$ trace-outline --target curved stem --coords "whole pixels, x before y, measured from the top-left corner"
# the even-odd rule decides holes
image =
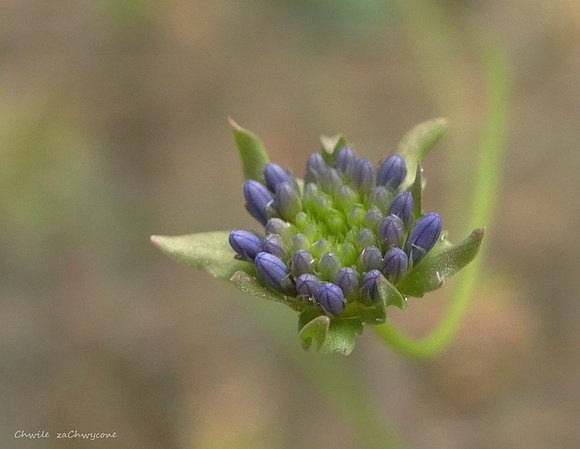
[[[475,183],[471,203],[472,207],[467,229],[471,229],[492,221],[493,204],[496,200],[498,190],[503,143],[505,139],[507,126],[510,80],[507,59],[500,44],[488,37],[483,44],[482,59],[485,70],[487,103],[483,134],[475,176]],[[442,350],[458,331],[483,266],[484,255],[480,250],[480,255],[461,273],[451,297],[444,316],[440,322],[426,338],[414,339],[406,336],[389,323],[373,327],[379,336],[396,350],[405,355],[418,358],[433,355]]]

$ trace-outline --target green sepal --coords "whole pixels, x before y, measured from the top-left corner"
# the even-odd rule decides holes
[[[437,118],[422,122],[416,125],[407,132],[398,145],[398,153],[405,159],[407,170],[407,174],[402,187],[405,188],[411,184],[416,173],[416,166],[427,154],[432,147],[442,138],[447,129],[447,119],[443,118]]]
[[[437,289],[441,287],[445,279],[453,275],[463,268],[475,258],[479,250],[484,234],[485,228],[477,228],[462,243],[439,250],[435,251],[436,248],[415,266],[408,276],[402,279],[397,285],[398,290],[404,295],[408,296],[421,297],[426,293]]]
[[[249,131],[241,127],[233,120],[229,117],[229,123],[232,130],[233,136],[238,149],[242,165],[245,180],[253,179],[265,184],[264,173],[264,168],[269,162],[269,157],[264,145],[256,135]]]
[[[330,165],[333,161],[336,153],[339,149],[347,144],[345,139],[343,135],[339,134],[333,136],[320,136],[321,148],[321,153],[326,163]]]
[[[239,271],[234,273],[230,280],[233,283],[242,291],[256,297],[286,304],[295,310],[300,311],[304,309],[305,305],[293,297],[289,297],[270,289],[255,277],[250,275],[244,271]]]
[[[325,315],[320,315],[310,319],[312,312],[308,311],[300,315],[299,326],[299,337],[303,346],[307,351],[314,343],[318,352],[323,353],[340,353],[344,355],[349,355],[354,348],[356,334],[361,334],[363,330],[363,326],[360,319],[356,318],[347,318],[329,317]]]
[[[379,277],[379,293],[381,298],[381,302],[384,302],[385,308],[389,306],[394,306],[402,310],[405,310],[407,305],[407,300],[396,287],[383,277]]]
[[[184,265],[204,270],[218,278],[228,280],[238,271],[242,271],[252,275],[256,273],[254,263],[235,259],[235,253],[229,244],[229,231],[218,231],[176,236],[151,236],[151,242],[174,260]]]
[[[414,203],[414,209],[413,213],[415,219],[419,219],[423,215],[422,206],[422,193],[424,182],[422,174],[423,172],[420,162],[417,162],[415,179],[414,180],[410,187],[410,193],[413,199]]]

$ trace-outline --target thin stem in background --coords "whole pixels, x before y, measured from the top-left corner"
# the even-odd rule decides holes
[[[487,104],[482,137],[475,177],[475,182],[472,196],[470,217],[467,228],[469,230],[492,222],[493,208],[497,198],[502,156],[502,149],[506,134],[509,104],[510,79],[507,59],[500,44],[488,36],[482,46],[482,61],[485,71]],[[430,356],[440,352],[458,331],[468,305],[476,286],[477,280],[481,274],[489,235],[487,235],[480,255],[458,275],[458,279],[442,320],[426,338],[414,339],[404,335],[390,323],[373,327],[379,336],[397,351],[408,356],[418,358]]]

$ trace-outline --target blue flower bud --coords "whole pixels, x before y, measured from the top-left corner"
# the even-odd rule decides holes
[[[304,249],[300,249],[295,251],[291,258],[290,266],[292,275],[296,278],[303,274],[315,274],[314,270],[313,265],[314,260],[311,254],[308,250]]]
[[[377,175],[377,185],[382,185],[392,191],[396,190],[401,184],[405,178],[407,171],[405,161],[399,154],[393,154],[386,159],[382,164]]]
[[[383,265],[383,257],[380,249],[375,246],[369,246],[363,250],[361,254],[359,263],[362,268],[362,271],[369,271],[377,269],[378,270],[382,269]]]
[[[343,267],[336,273],[333,280],[334,284],[338,285],[341,289],[345,297],[350,298],[356,295],[357,291],[358,293],[359,285],[358,274],[355,269],[348,267]]]
[[[293,221],[298,213],[302,211],[302,202],[298,193],[292,184],[284,182],[277,185],[276,190],[274,203],[277,210],[281,217],[287,221]]]
[[[383,219],[383,215],[379,209],[373,206],[366,213],[364,222],[366,227],[376,232],[379,222]]]
[[[395,282],[403,276],[406,272],[408,268],[408,256],[401,248],[393,247],[387,251],[384,260],[384,267],[383,271],[387,279],[392,282]]]
[[[388,189],[383,186],[376,186],[372,191],[369,198],[371,204],[375,205],[381,212],[386,214],[390,204],[392,198],[392,194]]]
[[[260,251],[261,243],[261,239],[253,233],[243,230],[233,230],[229,236],[229,242],[231,246],[238,255],[239,258],[243,260],[253,260]]]
[[[321,177],[320,181],[320,185],[323,191],[331,195],[333,195],[337,193],[343,185],[343,180],[341,176],[337,170],[333,168],[329,168]]]
[[[339,315],[344,309],[346,303],[342,290],[336,285],[329,282],[323,282],[315,294],[315,298],[320,307],[326,312],[335,315]]]
[[[328,168],[321,154],[319,153],[314,153],[307,159],[305,181],[308,183],[314,183],[320,180],[322,176]]]
[[[274,163],[269,163],[265,166],[264,173],[265,180],[268,188],[272,193],[276,192],[276,188],[279,184],[283,183],[294,184],[294,177],[290,174],[279,165]]]
[[[409,257],[411,263],[414,264],[418,263],[434,246],[439,238],[442,230],[442,222],[441,217],[436,213],[432,212],[425,215],[417,221],[412,230],[405,246],[405,250]]]
[[[332,252],[328,252],[323,254],[320,258],[318,262],[318,271],[320,275],[321,279],[331,281],[336,273],[342,266],[341,262],[337,255]]]
[[[351,183],[355,189],[361,192],[368,192],[372,187],[374,183],[374,168],[372,164],[369,160],[365,158],[361,158],[356,161],[353,168],[352,178]]]
[[[414,206],[414,201],[410,193],[406,192],[399,192],[393,199],[389,208],[389,213],[400,217],[406,227],[408,227],[412,224],[413,220]]]
[[[347,146],[342,146],[338,151],[333,162],[333,166],[339,171],[344,174],[351,175],[354,165],[356,161],[356,157],[354,152],[351,148]]]
[[[278,257],[283,260],[285,260],[287,256],[287,252],[285,247],[279,235],[277,234],[269,234],[263,239],[261,246],[261,251],[269,253],[274,255]]]
[[[363,277],[361,285],[361,291],[363,298],[371,300],[372,302],[376,302],[380,300],[379,287],[379,278],[383,275],[377,268],[366,273]]]
[[[383,248],[387,250],[393,247],[401,247],[403,243],[404,233],[404,225],[402,220],[396,215],[388,215],[381,220],[378,226],[378,232],[377,230],[379,241]]]
[[[359,247],[359,248],[363,249],[376,243],[376,238],[374,233],[370,229],[366,228],[361,228],[356,235],[356,241]]]
[[[299,294],[299,295],[310,298],[314,298],[314,296],[317,291],[322,284],[322,283],[317,276],[310,274],[304,274],[296,278],[296,288]]]
[[[243,190],[246,201],[246,208],[251,215],[258,220],[261,224],[265,225],[268,220],[267,218],[266,211],[268,205],[273,199],[269,191],[260,183],[254,180],[247,180],[244,184]]]
[[[270,286],[278,291],[282,291],[286,290],[286,285],[288,282],[288,275],[289,273],[287,267],[281,259],[271,254],[264,252],[259,252],[255,258],[255,265],[258,273],[263,280]]]

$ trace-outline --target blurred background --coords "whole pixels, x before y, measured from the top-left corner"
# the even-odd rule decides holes
[[[2,447],[59,448],[323,448],[398,447],[422,449],[580,448],[580,286],[578,178],[580,160],[580,3],[576,0],[409,1],[391,0],[252,1],[118,0],[88,1],[0,0],[0,435]],[[482,51],[493,44],[506,53],[511,72],[510,120],[494,221],[488,224],[486,267],[461,332],[443,355],[421,362],[405,359],[383,345],[368,328],[350,357],[302,352],[296,333],[296,317],[291,310],[241,294],[232,286],[172,262],[149,243],[150,234],[180,234],[257,226],[243,208],[241,170],[227,122],[228,115],[261,137],[273,159],[302,176],[307,155],[318,149],[318,135],[342,132],[360,154],[377,161],[394,151],[399,140],[414,123],[442,115],[450,119],[450,130],[425,161],[427,210],[439,210],[454,242],[464,238],[474,166],[481,141],[487,96]],[[391,311],[390,318],[412,335],[425,336],[440,316],[454,284],[411,303],[405,312]],[[56,440],[56,432],[118,432],[111,441]],[[35,441],[13,438],[16,431],[50,431],[51,438]]]

